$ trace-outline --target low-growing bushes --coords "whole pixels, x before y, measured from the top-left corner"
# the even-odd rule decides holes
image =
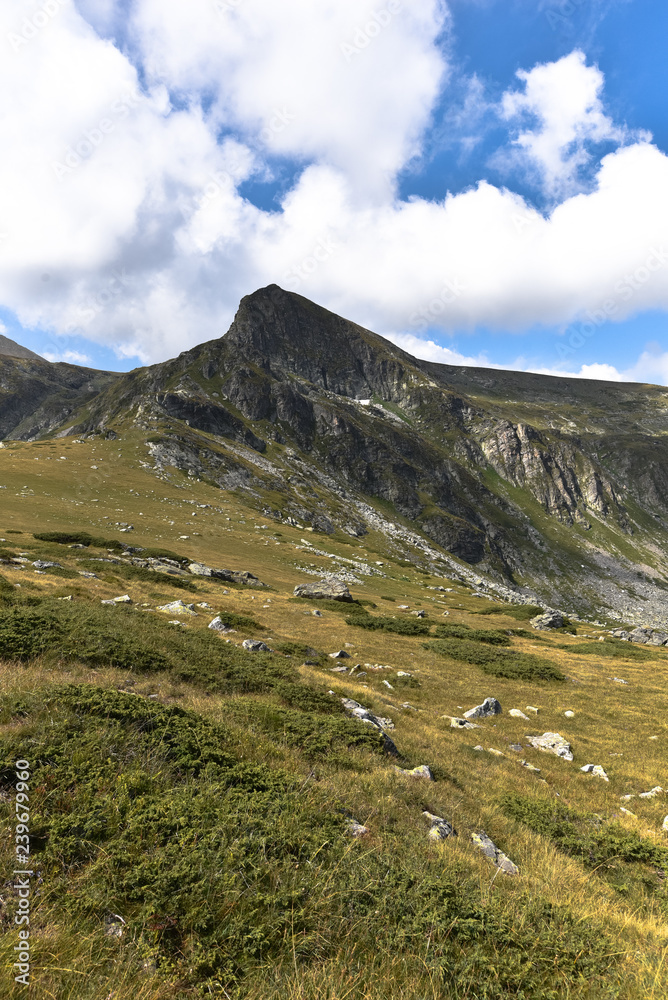
[[[367,629],[407,636],[421,636],[428,635],[430,626],[428,622],[415,618],[397,618],[382,616],[368,616],[354,615],[345,619],[347,624]]]
[[[263,653],[251,654],[232,645],[223,643],[217,635],[206,629],[176,630],[160,617],[122,606],[107,607],[53,600],[43,600],[11,607],[0,612],[0,656],[26,662],[43,655],[48,661],[80,662],[94,666],[112,666],[138,673],[165,672],[176,678],[216,692],[270,691],[277,681],[296,679],[295,671],[289,662]],[[252,618],[223,612],[220,617],[228,626],[252,629],[257,624]]]
[[[438,654],[478,666],[488,675],[532,682],[539,681],[565,681],[565,676],[554,664],[537,656],[514,651],[497,649],[478,642],[453,639],[440,639],[424,644],[424,648],[430,649]]]
[[[179,995],[247,995],[244,981],[255,976],[287,985],[292,974],[351,957],[359,970],[386,958],[388,967],[401,955],[402,984],[420,984],[421,994],[492,1000],[593,996],[599,985],[613,991],[618,978],[614,948],[597,922],[578,922],[568,909],[517,895],[521,921],[495,893],[481,901],[478,881],[460,861],[444,866],[442,853],[433,849],[392,851],[393,833],[364,849],[346,837],[346,807],[328,800],[318,781],[242,758],[232,729],[206,722],[194,713],[163,706],[132,695],[73,685],[34,693],[18,702],[5,700],[0,717],[19,718],[23,725],[4,731],[0,739],[2,779],[11,788],[15,764],[30,747],[33,852],[42,877],[33,912],[38,921],[43,907],[51,927],[76,926],[79,934],[102,936],[107,915],[122,914],[126,932],[115,944],[119,960],[151,961],[178,985]],[[308,761],[332,760],[355,749],[382,752],[378,732],[354,719],[266,707],[248,699],[249,724],[280,745],[288,744]],[[49,963],[58,996],[71,970]],[[16,903],[11,896],[6,906],[11,921]],[[34,985],[39,988],[41,969],[35,962]],[[95,995],[107,995],[111,982]],[[0,801],[4,817],[10,805]]]
[[[359,601],[340,601],[321,599],[314,600],[310,598],[293,597],[288,599],[288,603],[297,603],[324,610],[347,614],[353,614],[363,616],[369,614]]]
[[[647,660],[665,655],[668,651],[658,647],[646,646],[623,641],[606,639],[602,643],[597,641],[585,643],[578,643],[571,645],[565,645],[558,647],[568,652],[583,655],[594,655],[607,658],[634,660]]]
[[[436,626],[432,634],[437,638],[452,638],[463,639],[485,643],[491,645],[500,645],[507,646],[511,644],[509,636],[505,633],[499,631],[493,630],[474,629],[466,625],[447,624]]]
[[[114,575],[125,580],[135,580],[169,586],[173,588],[195,593],[198,588],[191,579],[143,567],[120,561],[111,563],[101,563],[91,559],[80,560],[80,565],[85,569]]]
[[[33,538],[40,541],[66,545],[77,544],[120,551],[124,551],[126,547],[120,542],[116,540],[110,540],[103,537],[90,535],[88,532],[57,532],[48,532],[34,533]]]
[[[506,815],[526,825],[534,832],[550,839],[560,851],[577,859],[625,893],[634,881],[645,889],[659,891],[668,875],[668,848],[644,839],[634,830],[625,829],[617,822],[605,822],[601,816],[578,811],[559,802],[507,793],[501,800],[501,807]],[[623,871],[628,866],[641,866],[648,870]]]
[[[472,612],[479,615],[490,615],[501,614],[519,621],[527,621],[543,613],[545,609],[539,606],[529,605],[497,605]]]

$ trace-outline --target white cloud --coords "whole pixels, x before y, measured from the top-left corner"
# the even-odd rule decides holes
[[[170,87],[186,95],[205,92],[215,100],[212,113],[220,125],[239,130],[248,142],[267,153],[323,161],[344,171],[367,198],[390,188],[396,173],[417,150],[447,66],[434,40],[447,23],[447,8],[442,0],[280,0],[191,0],[186,4],[161,0],[137,0],[134,24],[139,47],[150,81],[170,80]]]
[[[577,188],[579,169],[591,160],[586,144],[606,141],[621,142],[624,138],[624,130],[615,125],[604,112],[601,97],[605,79],[597,66],[587,66],[584,53],[577,50],[555,62],[537,65],[531,71],[519,70],[516,75],[524,84],[524,91],[506,91],[501,102],[501,115],[509,122],[532,120],[533,126],[520,132],[513,141],[514,155],[505,154],[507,163],[525,163],[538,172],[547,195],[561,197]],[[503,162],[503,153],[496,162]]]
[[[668,157],[646,141],[627,145],[604,157],[590,192],[569,196],[544,217],[513,192],[486,182],[437,202],[397,200],[393,186],[396,172],[417,149],[446,67],[436,42],[448,15],[437,0],[406,2],[372,38],[366,28],[373,11],[390,8],[367,0],[312,1],[224,0],[220,16],[213,3],[139,0],[127,50],[101,39],[69,2],[17,49],[8,44],[0,64],[0,231],[0,303],[14,310],[23,323],[81,335],[113,347],[120,356],[158,361],[225,332],[241,296],[274,280],[380,332],[399,331],[416,338],[432,326],[446,332],[479,325],[520,330],[537,323],[566,324],[612,302],[614,320],[648,308],[668,308]],[[309,162],[273,211],[262,211],[240,195],[238,185],[271,169],[268,148]],[[603,131],[595,73],[575,60],[595,97],[569,113],[571,126],[584,117],[589,138]],[[0,9],[0,39],[21,31],[26,12],[22,0],[6,0]],[[81,1],[99,28],[113,12],[106,0]],[[284,106],[295,118],[269,138],[261,132]],[[146,90],[127,54],[139,49],[149,77]],[[567,164],[566,147],[550,145],[544,163],[556,152]],[[340,49],[358,40],[355,56]],[[553,107],[539,87],[542,108]]]
[[[0,322],[0,335],[6,335],[8,332],[6,325],[1,321]]]
[[[91,358],[83,353],[78,351],[68,349],[57,353],[45,351],[42,356],[49,362],[65,362],[70,364],[87,366],[92,364]]]

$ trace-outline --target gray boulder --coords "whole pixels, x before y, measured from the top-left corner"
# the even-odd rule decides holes
[[[220,616],[216,616],[209,624],[207,627],[212,630],[220,632],[229,632],[234,631],[221,620]]]
[[[547,732],[540,736],[526,736],[531,746],[545,752],[550,752],[566,760],[573,761],[573,755],[570,743],[557,733]]]
[[[427,765],[419,765],[412,769],[404,769],[395,765],[395,770],[399,775],[416,779],[425,779],[429,781],[433,781],[435,780],[431,771]]]
[[[257,640],[247,639],[242,642],[242,647],[248,651],[257,652],[273,652],[264,642]]]
[[[565,623],[563,615],[559,612],[555,611],[548,611],[531,619],[530,622],[534,629],[543,630],[559,629],[563,627]]]
[[[302,584],[294,588],[294,596],[319,600],[332,600],[352,603],[353,599],[346,584],[339,580],[335,579],[326,579],[314,583]]]
[[[501,851],[496,846],[490,838],[482,830],[479,834],[475,833],[471,833],[471,840],[498,868],[507,874],[512,875],[518,875],[519,871],[516,865]]]
[[[444,840],[451,836],[458,836],[453,826],[443,818],[435,815],[425,810],[422,814],[427,820],[429,824],[428,838],[437,841]]]
[[[491,697],[487,697],[482,704],[474,707],[463,714],[465,719],[490,717],[502,713],[502,709],[500,704],[497,699]]]

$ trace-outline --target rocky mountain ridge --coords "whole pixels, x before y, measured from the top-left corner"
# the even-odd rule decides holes
[[[164,363],[119,376],[63,366],[24,362],[0,358],[0,435],[25,441],[47,435],[121,434],[131,425],[146,434],[148,458],[162,476],[174,470],[246,493],[251,503],[278,519],[294,518],[324,533],[398,529],[395,541],[411,560],[442,560],[519,598],[540,595],[544,603],[646,623],[665,624],[668,503],[668,391],[660,387],[588,381],[438,365],[416,359],[382,338],[274,284],[243,299],[229,333]]]

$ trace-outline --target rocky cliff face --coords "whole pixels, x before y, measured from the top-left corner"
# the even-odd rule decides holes
[[[121,433],[126,426],[140,427],[149,440],[152,460],[162,469],[170,466],[246,492],[269,511],[281,496],[281,516],[294,516],[320,530],[362,533],[370,524],[359,512],[369,503],[463,562],[513,586],[531,585],[555,603],[569,593],[598,606],[626,600],[610,590],[611,577],[626,578],[640,562],[653,599],[663,599],[668,503],[668,392],[656,386],[629,386],[444,366],[419,361],[378,336],[274,285],[245,298],[226,337],[193,348],[169,362],[118,377],[58,365],[58,379],[28,362],[4,361],[5,392],[0,395],[0,424],[6,436],[29,438],[46,433]]]

